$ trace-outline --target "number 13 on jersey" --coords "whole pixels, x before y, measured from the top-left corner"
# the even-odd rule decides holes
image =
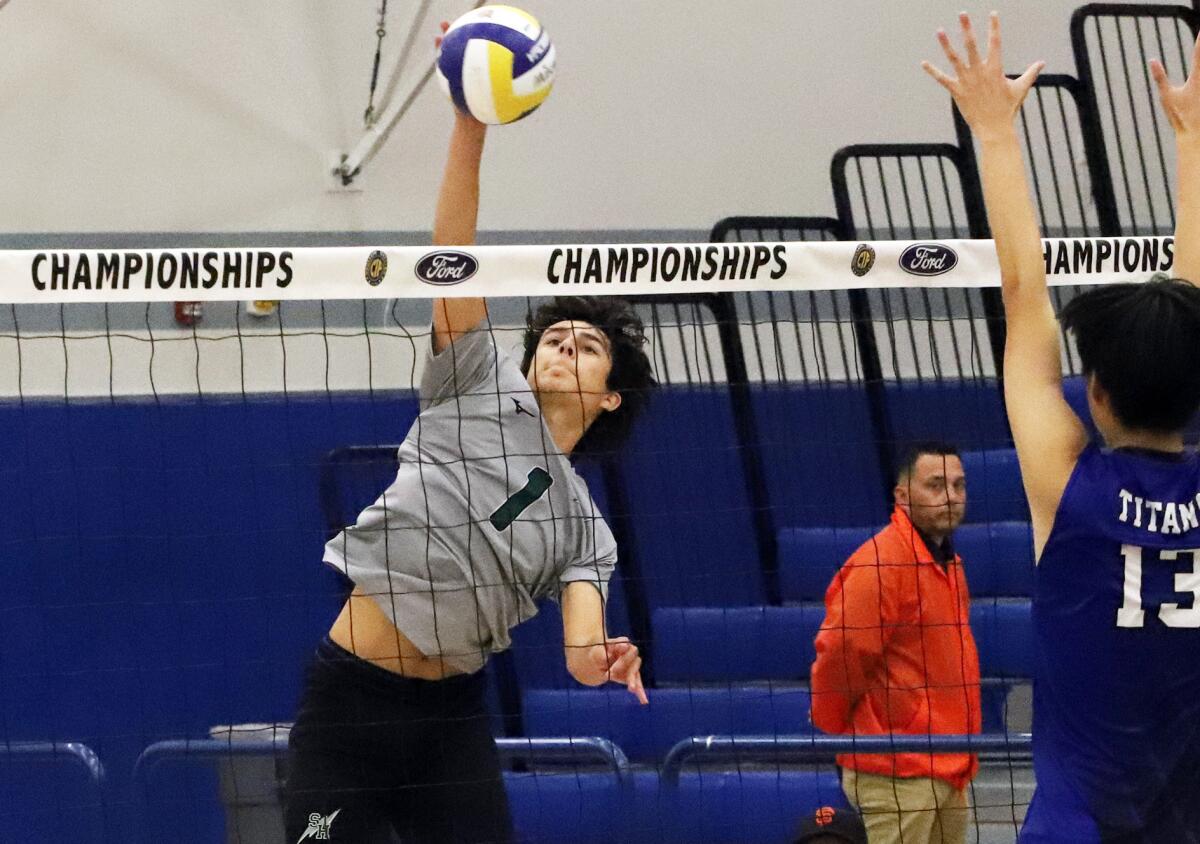
[[[1190,555],[1193,564],[1191,571],[1177,572],[1174,576],[1175,592],[1192,594],[1191,607],[1181,608],[1178,603],[1161,603],[1158,614],[1163,624],[1173,628],[1200,628],[1200,549],[1159,550],[1159,559],[1165,562],[1177,561],[1181,555]],[[1124,565],[1123,603],[1117,613],[1117,626],[1127,628],[1142,628],[1145,622],[1145,611],[1142,607],[1142,574],[1144,547],[1126,544],[1121,549]]]

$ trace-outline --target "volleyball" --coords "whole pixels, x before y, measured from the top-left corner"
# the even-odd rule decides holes
[[[550,93],[554,81],[556,53],[551,40],[536,18],[524,11],[510,6],[488,5],[467,13],[456,20],[445,33],[438,53],[436,69],[440,86],[458,108],[486,124],[506,124],[521,119],[537,109]]]

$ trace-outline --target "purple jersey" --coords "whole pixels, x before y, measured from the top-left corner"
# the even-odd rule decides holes
[[[1034,696],[1034,761],[1038,786],[1021,837],[1022,842],[1134,842],[1172,844],[1200,843],[1200,457],[1193,453],[1173,455],[1135,450],[1105,450],[1090,444],[1080,457],[1067,486],[1037,570],[1033,614],[1037,642]]]

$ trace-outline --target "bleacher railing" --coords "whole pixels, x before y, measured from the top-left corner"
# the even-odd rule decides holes
[[[105,780],[105,769],[97,754],[86,744],[75,742],[0,742],[0,758],[31,758],[41,760],[63,760],[80,767],[84,770],[99,796],[103,788]]]
[[[1115,214],[1122,234],[1169,234],[1174,227],[1175,215],[1173,191],[1175,163],[1171,132],[1158,105],[1156,90],[1146,65],[1151,58],[1160,58],[1173,78],[1182,79],[1187,72],[1192,43],[1200,29],[1200,13],[1181,5],[1110,4],[1092,3],[1075,10],[1070,25],[1072,47],[1083,90],[1083,113],[1093,120],[1100,137],[1096,152],[1103,151],[1107,161],[1094,163],[1110,169]]]
[[[853,238],[867,240],[987,238],[989,234],[977,170],[962,148],[953,144],[857,144],[839,150],[832,161],[831,174],[835,202],[844,231]],[[1004,340],[1003,311],[998,290],[870,290],[871,313],[883,321],[885,336],[880,340],[887,377],[912,379],[975,378],[1001,372]],[[944,319],[943,331],[936,330],[935,322]]]
[[[185,739],[160,741],[146,748],[136,761],[133,772],[134,791],[138,801],[138,841],[150,842],[146,822],[151,804],[151,778],[156,767],[166,762],[207,763],[225,762],[239,758],[273,758],[278,762],[287,756],[288,748],[288,730],[282,727],[273,731],[270,739]],[[551,737],[547,738],[496,738],[496,746],[503,764],[597,766],[611,772],[623,794],[631,793],[633,786],[632,772],[628,759],[622,750],[609,740],[598,737]]]
[[[661,771],[662,781],[669,787],[677,787],[683,767],[689,764],[751,763],[760,762],[802,764],[832,762],[836,755],[858,753],[869,754],[892,753],[978,753],[998,754],[1016,761],[1029,759],[1031,752],[1031,734],[1005,734],[965,735],[900,735],[860,736],[810,735],[784,736],[697,736],[682,740],[671,749],[664,760]]]
[[[714,362],[722,369],[732,405],[732,413],[747,495],[750,502],[756,547],[764,589],[768,595],[777,595],[774,530],[764,477],[762,458],[753,406],[749,398],[750,377],[745,347],[738,325],[737,302],[731,294],[675,294],[640,298],[633,300],[655,340],[653,346],[657,353],[655,368],[663,384],[714,385],[720,382]],[[629,512],[622,504],[624,481],[617,466],[610,464],[604,467],[606,486],[614,512],[618,514]],[[631,593],[630,613],[635,635],[641,628],[649,634],[649,608]],[[617,539],[630,538],[631,526],[618,515],[613,528]],[[630,558],[625,577],[639,578],[640,569],[638,559]],[[634,548],[635,542],[624,542],[623,547]],[[675,357],[678,362],[673,367],[670,358]]]
[[[18,777],[13,783],[23,781],[28,788],[29,766],[63,765],[84,774],[83,790],[80,794],[81,803],[66,800],[53,792],[39,794],[38,810],[44,815],[63,811],[62,816],[55,819],[55,832],[45,831],[46,835],[62,835],[66,827],[70,828],[71,841],[82,842],[103,840],[108,795],[106,791],[106,770],[97,754],[86,744],[78,742],[18,741],[0,743],[0,762],[8,772]],[[9,827],[24,840],[43,840],[40,828],[23,827],[21,819],[24,813],[34,808],[18,798],[16,804],[5,807],[10,817]],[[13,799],[12,793],[5,787],[0,786],[0,792]],[[43,788],[47,787],[39,780],[34,779]],[[78,810],[87,813],[81,817]]]

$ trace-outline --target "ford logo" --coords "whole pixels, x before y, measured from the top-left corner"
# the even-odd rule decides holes
[[[479,267],[477,260],[472,256],[464,252],[448,250],[443,250],[430,253],[422,257],[416,265],[415,274],[423,282],[434,285],[445,286],[459,284],[475,275]]]
[[[899,261],[901,268],[909,274],[928,277],[941,275],[950,271],[958,264],[958,254],[952,249],[944,245],[932,243],[919,243],[908,247],[903,252]]]

